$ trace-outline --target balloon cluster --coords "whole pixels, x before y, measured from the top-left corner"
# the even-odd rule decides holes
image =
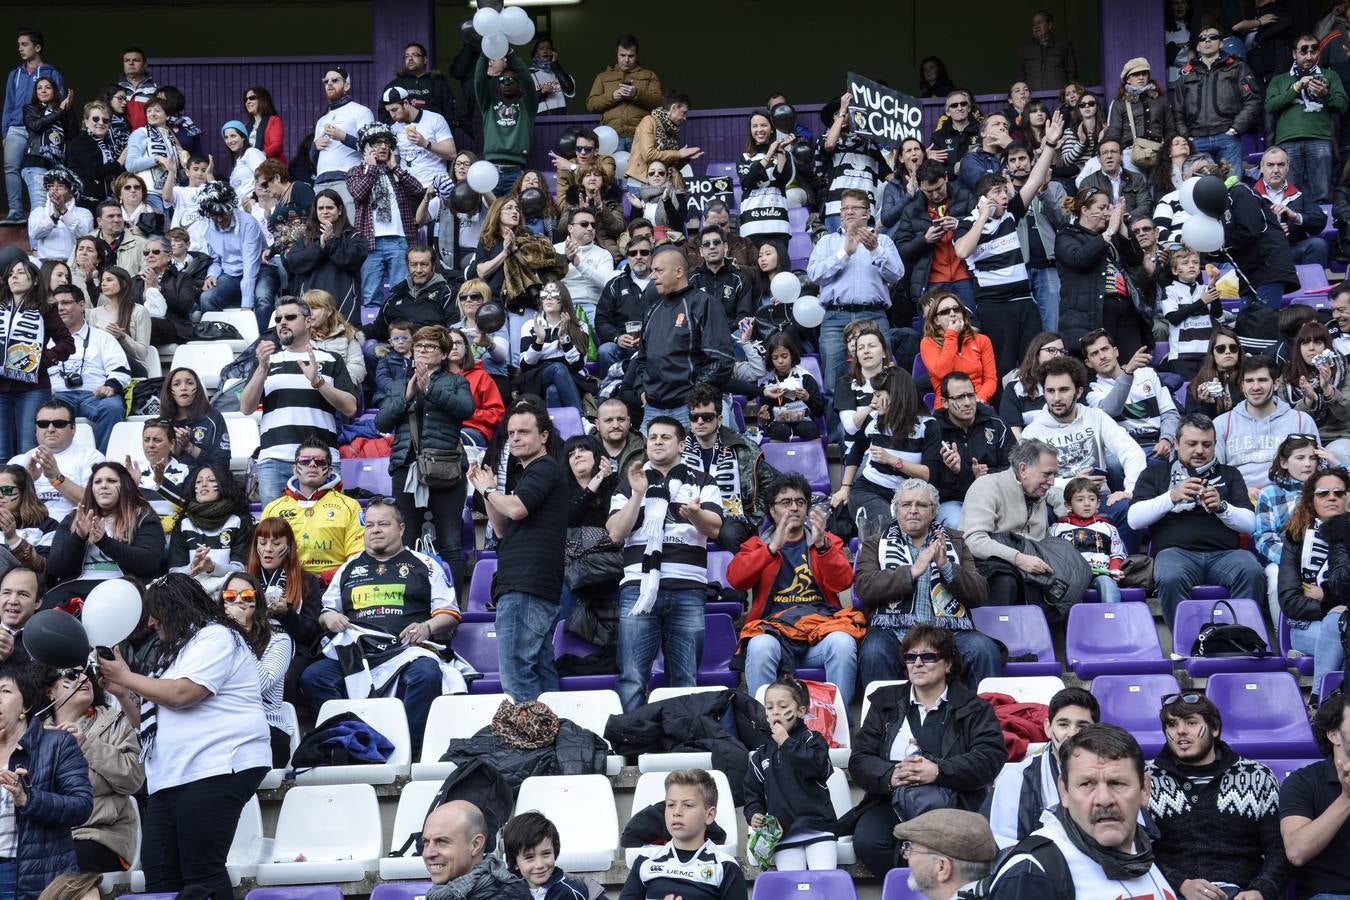
[[[778,272],[770,281],[770,294],[776,301],[792,305],[791,315],[794,321],[800,326],[808,329],[818,327],[823,320],[825,313],[824,307],[816,296],[803,295],[800,279],[791,272]]]
[[[521,7],[507,7],[501,11],[483,6],[477,10],[472,18],[473,31],[481,38],[481,51],[488,59],[500,59],[506,56],[511,45],[523,45],[529,43],[535,36],[535,25],[528,13]]]
[[[38,612],[28,621],[21,634],[26,653],[37,662],[53,668],[81,668],[86,665],[92,647],[113,647],[125,640],[140,624],[142,613],[142,599],[140,591],[130,582],[119,578],[99,582],[84,601],[80,620],[62,610],[51,609]]]
[[[1224,245],[1224,228],[1220,218],[1227,212],[1230,198],[1223,181],[1215,175],[1191,176],[1184,181],[1178,191],[1180,205],[1191,216],[1182,224],[1182,241],[1188,247],[1202,253],[1219,251]]]

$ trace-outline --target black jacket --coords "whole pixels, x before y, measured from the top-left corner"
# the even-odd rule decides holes
[[[1074,221],[1055,236],[1055,260],[1060,278],[1060,317],[1059,330],[1066,346],[1076,348],[1082,336],[1103,325],[1103,300],[1109,249],[1101,235],[1087,230]],[[1146,329],[1151,328],[1152,299],[1157,287],[1151,283],[1142,286],[1131,276],[1130,269],[1138,263],[1140,255],[1136,244],[1117,235],[1113,240],[1118,266],[1124,274],[1134,310]]]
[[[66,166],[82,180],[83,188],[79,199],[81,205],[93,211],[97,203],[109,196],[112,181],[124,171],[115,154],[106,164],[97,144],[89,134],[82,131],[70,140],[66,153]]]
[[[1280,201],[1300,217],[1302,221],[1276,219],[1284,226],[1288,226],[1287,237],[1290,245],[1294,246],[1309,238],[1319,236],[1326,227],[1327,217],[1320,204],[1298,185],[1293,185],[1299,192],[1291,199],[1287,200],[1279,194],[1270,192],[1263,194],[1253,191],[1269,205]]]
[[[1224,218],[1225,250],[1241,272],[1240,281],[1243,276],[1252,286],[1278,281],[1289,291],[1295,290],[1300,284],[1294,264],[1290,244],[1269,206],[1247,184],[1239,183],[1229,189],[1230,204],[1228,213]],[[1247,286],[1243,284],[1243,294],[1247,294]]]
[[[1174,114],[1174,123],[1179,133],[1191,137],[1210,136],[1224,133],[1230,128],[1241,134],[1258,124],[1263,114],[1262,92],[1258,82],[1244,61],[1230,56],[1216,60],[1212,68],[1197,60],[1182,68],[1174,90],[1177,98]]]
[[[165,570],[166,540],[159,518],[152,513],[145,513],[141,517],[129,543],[123,543],[106,534],[96,545],[107,557],[117,563],[124,574],[147,580],[155,578]],[[75,512],[71,511],[59,525],[53,537],[51,549],[47,558],[47,574],[49,584],[78,579],[84,568],[88,542],[74,534],[72,528]]]
[[[826,783],[833,771],[827,743],[822,736],[798,720],[784,742],[779,746],[772,740],[751,753],[745,788],[746,794],[744,814],[748,823],[756,813],[772,814],[779,820],[785,836],[797,830],[833,831],[837,822]]]
[[[750,279],[728,260],[717,273],[713,273],[705,264],[701,265],[690,274],[689,283],[692,288],[699,289],[721,302],[728,323],[733,325],[741,319],[754,315],[754,309]]]
[[[164,297],[167,309],[164,319],[172,329],[177,343],[182,343],[192,340],[193,330],[191,316],[199,301],[204,281],[211,263],[211,258],[204,253],[189,251],[189,263],[181,270],[171,264],[160,278],[159,289]],[[144,305],[145,284],[143,274],[132,278],[131,289],[134,302]]]
[[[300,609],[289,608],[277,620],[283,630],[293,639],[296,656],[306,659],[317,658],[317,644],[322,637],[326,636],[327,632],[319,623],[318,619],[323,610],[322,597],[325,587],[321,577],[308,573],[304,573]]]
[[[1343,540],[1328,539],[1327,577],[1321,586],[1323,590],[1323,598],[1320,602],[1305,595],[1302,588],[1301,567],[1302,543],[1295,541],[1286,534],[1283,541],[1277,584],[1279,605],[1285,616],[1293,621],[1320,621],[1335,607],[1346,603],[1350,596],[1350,554]],[[1328,523],[1333,535],[1338,527],[1344,530],[1344,525]]]
[[[644,289],[639,287],[629,269],[625,268],[603,286],[597,301],[595,328],[598,345],[614,342],[620,334],[625,333],[625,324],[630,321],[644,321],[650,308],[649,297]],[[655,293],[652,289],[651,299],[655,299]]]
[[[932,135],[931,144],[935,149],[949,151],[945,164],[949,173],[953,173],[957,164],[966,153],[981,147],[979,122],[975,118],[976,110],[972,109],[972,115],[963,131],[957,132],[950,119],[945,119]]]
[[[641,342],[625,377],[625,383],[646,394],[646,403],[663,409],[682,406],[689,391],[695,383],[704,381],[720,388],[731,378],[734,364],[729,327],[721,304],[696,288],[688,287],[671,294],[657,297],[644,319]]]
[[[927,290],[932,265],[933,245],[925,241],[925,234],[934,222],[930,217],[928,201],[921,192],[911,199],[902,209],[896,228],[894,240],[905,267],[910,296],[916,299]],[[954,180],[948,183],[948,194],[946,215],[962,220],[974,209],[975,201],[974,195]]]
[[[301,238],[283,257],[283,264],[292,279],[288,291],[298,297],[308,290],[325,290],[334,298],[337,308],[347,320],[359,322],[360,295],[359,290],[360,272],[370,248],[360,230],[349,228],[323,246],[318,239]]]
[[[413,285],[410,276],[391,287],[388,298],[374,321],[365,330],[365,337],[378,341],[388,341],[390,321],[401,318],[409,320],[414,325],[414,331],[422,326],[437,325],[445,326],[460,319],[454,288],[438,273],[420,288]]]
[[[1172,113],[1167,97],[1150,86],[1139,98],[1131,98],[1130,103],[1119,97],[1112,102],[1108,114],[1108,124],[1104,139],[1118,141],[1124,149],[1130,147],[1134,137],[1146,138],[1161,142],[1174,130]],[[1126,116],[1127,108],[1134,121],[1134,132]],[[1165,146],[1160,156],[1166,156]]]
[[[524,779],[533,776],[603,774],[606,770],[607,748],[604,741],[593,733],[566,719],[562,719],[554,743],[535,749],[514,748],[495,734],[491,725],[485,726],[471,737],[451,739],[439,761],[453,762],[460,768],[475,760],[489,761],[517,792]]]
[[[974,811],[979,809],[1007,759],[1007,752],[993,708],[960,681],[951,681],[947,687],[948,709],[939,758],[934,760],[940,770],[935,785],[950,788],[958,794],[960,808]],[[870,711],[854,738],[849,770],[852,780],[866,793],[862,802],[841,820],[839,834],[850,834],[862,814],[873,807],[891,802],[890,776],[896,764],[890,757],[890,749],[900,729],[911,699],[909,683],[880,687],[872,694]]]
[[[941,443],[954,443],[961,456],[961,470],[954,473],[945,463],[938,465],[929,479],[938,489],[942,502],[962,500],[974,480],[971,468],[971,458],[989,467],[990,473],[1001,471],[1009,467],[1009,453],[1017,442],[1007,424],[996,415],[992,407],[984,403],[977,403],[974,419],[969,429],[962,429],[951,422],[948,411],[945,407],[936,411],[933,416],[938,423]]]
[[[461,374],[439,371],[432,374],[427,392],[416,394],[412,402],[406,399],[407,380],[400,379],[391,386],[376,415],[375,426],[381,433],[394,433],[394,438],[390,454],[390,470],[410,464],[413,457],[410,414],[419,415],[419,442],[421,447],[431,449],[454,449],[459,446],[462,421],[472,415],[475,407],[469,384]]]
[[[68,117],[65,110],[58,107],[47,107],[31,103],[25,105],[23,111],[24,124],[28,134],[22,165],[48,168],[55,164],[63,162],[67,149]]]
[[[385,86],[385,90],[391,87],[401,87],[409,93],[409,99],[415,106],[441,114],[450,124],[454,124],[455,112],[455,103],[453,94],[445,76],[438,71],[429,71],[419,75],[404,74],[400,69],[398,75]],[[391,121],[382,103],[378,118],[385,122]]]

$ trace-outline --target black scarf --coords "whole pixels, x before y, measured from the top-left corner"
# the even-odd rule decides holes
[[[222,527],[234,512],[234,501],[227,499],[219,499],[215,501],[200,502],[193,500],[186,507],[184,515],[199,527],[213,531]]]
[[[1127,880],[1142,877],[1150,871],[1154,863],[1153,849],[1149,837],[1142,827],[1135,827],[1134,841],[1137,851],[1132,854],[1104,847],[1080,828],[1062,805],[1055,808],[1055,815],[1073,845],[1096,863],[1101,866],[1107,878],[1118,880]]]

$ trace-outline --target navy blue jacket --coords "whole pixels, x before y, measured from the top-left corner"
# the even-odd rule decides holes
[[[57,875],[78,872],[72,830],[89,819],[94,806],[86,759],[73,737],[64,731],[44,729],[40,721],[34,718],[9,762],[9,769],[25,768],[28,773],[28,802],[17,812],[17,900],[34,900]]]
[[[24,127],[23,116],[23,107],[31,101],[36,80],[41,77],[50,77],[56,82],[58,89],[58,99],[64,96],[65,90],[63,78],[54,66],[44,63],[40,65],[30,74],[21,62],[7,76],[4,96],[3,117],[0,121],[0,128]]]

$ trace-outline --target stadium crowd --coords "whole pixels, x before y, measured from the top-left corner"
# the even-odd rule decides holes
[[[22,29],[3,104],[6,224],[26,226],[30,252],[0,250],[0,533],[0,898],[75,900],[130,864],[138,827],[147,890],[234,896],[224,864],[243,806],[292,749],[326,700],[394,695],[403,702],[412,747],[422,749],[436,698],[488,687],[526,705],[575,676],[611,675],[625,722],[647,715],[650,687],[727,683],[760,701],[734,789],[764,869],[836,869],[842,836],[874,876],[907,865],[909,890],[930,898],[1157,897],[1258,900],[1350,897],[1350,721],[1342,692],[1350,577],[1350,283],[1327,283],[1350,249],[1350,100],[1350,3],[1314,23],[1283,0],[1259,0],[1251,17],[1210,18],[1187,0],[1167,0],[1167,71],[1132,58],[1100,95],[1086,88],[1050,12],[1036,12],[1003,109],[983,111],[938,57],[923,60],[913,94],[945,100],[934,132],[890,147],[857,130],[846,92],[810,121],[776,93],[747,118],[741,158],[718,161],[680,136],[692,101],[644,65],[629,34],[584,97],[597,124],[566,131],[544,172],[526,168],[537,117],[565,113],[578,88],[549,37],[490,59],[471,35],[445,78],[416,42],[376,97],[355,96],[344,66],[316,66],[327,109],[312,124],[276,107],[265,84],[247,88],[238,120],[194,123],[183,91],[156,82],[141,48],[122,51],[122,77],[93,101],[76,102],[39,30]],[[1262,715],[1183,684],[1154,698],[1160,746],[1105,721],[1101,692],[1069,685],[1029,714],[1043,750],[1012,749],[1002,700],[979,685],[1037,661],[978,611],[1026,609],[1061,634],[1092,603],[1143,609],[1154,596],[1166,634],[1215,630],[1292,683],[1290,650],[1311,660],[1306,709],[1319,758],[1287,774],[1224,742],[1224,721]],[[434,808],[420,832],[431,898],[594,897],[599,887],[558,869],[559,829],[537,812],[500,822],[461,798]],[[719,792],[708,772],[682,769],[665,779],[657,842],[631,863],[621,897],[745,898],[742,865],[713,838]],[[91,591],[116,578],[136,585],[144,615],[132,635],[86,670],[47,665],[24,639],[39,610],[79,613]],[[841,816],[825,784],[834,770],[821,710],[837,708],[851,737],[848,775],[863,799]],[[717,164],[736,181],[734,204],[693,196],[685,181]],[[1216,184],[1217,244],[1201,239],[1200,184]],[[218,128],[229,159],[205,152],[202,128]],[[305,136],[288,159],[286,129]]]

